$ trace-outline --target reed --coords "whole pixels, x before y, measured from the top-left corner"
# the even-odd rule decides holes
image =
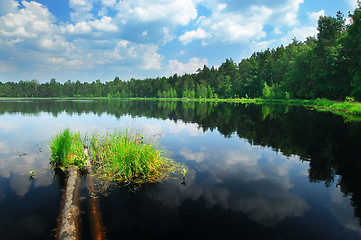
[[[84,149],[83,145],[83,141],[81,137],[79,132],[72,133],[69,129],[65,129],[54,136],[51,140],[49,145],[51,150],[51,163],[53,166],[64,170],[71,165],[74,165],[81,170],[85,169],[86,163],[86,156],[83,151]]]

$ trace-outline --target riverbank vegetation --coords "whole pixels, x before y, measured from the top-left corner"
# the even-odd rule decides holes
[[[139,132],[129,130],[109,132],[103,135],[98,133],[94,133],[82,140],[79,132],[73,133],[68,129],[59,133],[51,140],[50,144],[52,164],[64,170],[70,165],[74,165],[81,169],[85,170],[87,157],[84,153],[84,145],[89,144],[90,158],[94,173],[98,178],[101,189],[106,190],[111,184],[120,185],[126,185],[130,184],[138,186],[148,183],[155,183],[168,178],[173,174],[182,173],[186,169],[170,159],[165,151],[159,148],[156,142],[157,135],[150,137],[145,137]]]

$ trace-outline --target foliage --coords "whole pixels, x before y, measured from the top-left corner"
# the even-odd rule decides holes
[[[83,151],[83,142],[80,136],[80,132],[73,133],[68,129],[63,130],[65,131],[60,132],[52,138],[49,145],[52,153],[51,158],[51,163],[56,167],[58,167],[64,170],[67,167],[71,165],[76,165],[80,169],[85,169],[86,163],[86,156]]]
[[[112,183],[124,185],[131,184],[141,185],[147,183],[154,183],[170,177],[170,173],[181,172],[181,166],[169,159],[166,152],[158,147],[155,141],[156,135],[147,138],[140,133],[130,130],[125,131],[116,131],[102,135],[95,133],[90,137],[91,160],[96,175],[102,184],[102,188],[106,188]]]
[[[268,86],[266,82],[264,82],[264,87],[262,91],[262,97],[266,99],[270,99],[274,98],[274,94],[275,95],[272,89]]]

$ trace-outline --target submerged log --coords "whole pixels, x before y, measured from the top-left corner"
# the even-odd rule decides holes
[[[78,176],[78,172],[76,166],[68,166],[68,177],[66,186],[65,197],[60,226],[59,239],[64,240],[71,240],[78,239],[79,209],[79,197]]]
[[[94,178],[92,172],[92,168],[88,153],[88,149],[84,149],[86,150],[84,151],[87,156],[87,170],[89,174],[87,177],[86,181],[86,185],[89,190],[89,213],[90,219],[89,219],[91,227],[91,232],[92,238],[97,240],[106,239],[105,231],[102,222],[102,218],[101,214],[100,209],[99,199],[94,196],[96,192],[96,190],[94,184]]]

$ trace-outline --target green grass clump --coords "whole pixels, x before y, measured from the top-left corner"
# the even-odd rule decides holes
[[[100,181],[106,187],[113,183],[123,185],[132,184],[141,185],[147,183],[154,183],[170,177],[170,174],[181,170],[180,165],[169,159],[165,151],[158,148],[154,136],[148,139],[138,132],[127,130],[125,131],[115,131],[101,136],[95,132],[90,140],[91,160],[96,175]]]
[[[86,163],[86,156],[83,151],[84,149],[82,140],[79,132],[73,133],[68,129],[63,130],[65,131],[60,132],[52,138],[49,145],[52,153],[51,158],[51,164],[55,167],[61,168],[63,170],[69,166],[74,165],[81,169],[85,169]]]

